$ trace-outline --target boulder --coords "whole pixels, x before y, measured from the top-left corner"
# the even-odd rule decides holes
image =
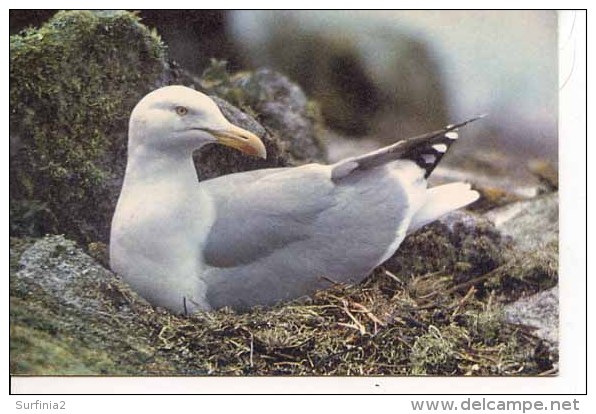
[[[139,365],[146,364],[145,372],[164,373],[172,372],[167,361],[155,354],[150,339],[154,334],[154,330],[147,320],[155,315],[155,311],[109,271],[102,267],[63,236],[51,236],[35,241],[11,240],[10,315],[10,344],[11,348],[10,369],[11,374],[51,375],[130,374],[139,373]]]
[[[300,161],[325,161],[325,147],[317,131],[320,122],[317,104],[309,100],[305,94],[299,86],[280,73],[265,68],[250,72],[243,72],[232,78],[232,85],[244,91],[245,102],[258,116],[259,121],[265,126],[277,132],[281,139],[287,143],[289,153],[296,159]]]
[[[514,203],[491,211],[485,215],[493,221],[501,233],[512,240],[514,253],[506,277],[502,282],[504,289],[510,292],[509,303],[504,309],[503,320],[509,323],[525,325],[531,327],[534,335],[544,340],[548,347],[558,350],[558,323],[559,317],[558,280],[559,251],[558,247],[559,209],[558,193],[552,193],[535,199]]]
[[[292,158],[283,142],[267,130],[251,116],[243,112],[223,99],[216,96],[212,97],[225,117],[231,122],[254,133],[261,138],[267,150],[267,158],[263,159],[247,156],[234,149],[216,144],[206,146],[194,155],[195,165],[200,180],[213,178],[227,174],[258,169],[287,166],[292,164]]]
[[[284,150],[295,164],[313,161],[326,162],[326,147],[321,137],[323,132],[322,123],[317,103],[308,99],[301,87],[291,81],[281,73],[265,68],[258,69],[252,72],[241,72],[234,74],[227,73],[226,61],[212,60],[211,64],[203,73],[201,77],[193,79],[200,89],[207,93],[216,95],[226,100],[257,119],[272,135],[282,143]]]
[[[533,199],[510,204],[486,213],[486,217],[494,223],[503,236],[511,240],[511,249],[508,255],[508,263],[506,277],[502,282],[510,295],[509,300],[512,301],[520,297],[532,294],[554,287],[558,282],[559,248],[558,228],[559,224],[558,217],[559,212],[558,193],[550,193]]]
[[[504,307],[504,320],[508,323],[527,326],[533,328],[533,334],[542,339],[550,346],[556,349],[558,348],[558,330],[559,320],[558,316],[559,302],[559,295],[558,286],[542,291],[534,295],[520,299],[517,301],[509,304]]]
[[[511,237],[515,242],[517,248],[526,252],[530,252],[544,249],[554,243],[558,243],[559,213],[559,206],[558,193],[552,193],[547,195],[529,200],[513,203],[486,213],[486,217],[493,222],[498,229],[505,235]]]
[[[322,122],[318,114],[316,104],[308,99],[300,87],[281,74],[267,69],[260,69],[253,72],[242,72],[231,75],[225,70],[226,62],[214,60],[200,78],[193,78],[186,73],[181,76],[182,80],[193,83],[200,90],[211,95],[229,121],[237,125],[243,127],[261,137],[266,146],[268,155],[266,161],[247,157],[231,149],[215,145],[207,147],[198,153],[195,158],[200,179],[206,179],[229,173],[265,168],[296,165],[312,162],[326,162],[326,149],[321,137]]]

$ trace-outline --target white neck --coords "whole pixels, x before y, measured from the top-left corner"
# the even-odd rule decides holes
[[[124,185],[128,183],[135,183],[132,185],[149,185],[168,182],[175,184],[186,186],[198,187],[198,179],[191,154],[185,151],[173,152],[166,154],[162,152],[149,150],[142,147],[131,150],[129,153],[125,176]]]
[[[186,298],[188,310],[197,309],[190,302],[198,303],[204,308],[204,289],[200,280],[202,247],[215,218],[212,202],[199,183],[191,154],[149,151],[138,148],[130,153],[122,190],[112,224],[111,243],[111,264],[113,269],[124,277],[140,294],[156,304],[183,312],[182,299]],[[166,290],[172,295],[163,295]]]

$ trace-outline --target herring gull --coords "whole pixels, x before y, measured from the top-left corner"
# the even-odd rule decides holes
[[[310,294],[329,285],[328,279],[353,283],[364,279],[376,267],[393,255],[407,234],[444,214],[474,202],[480,195],[464,183],[452,183],[428,189],[426,179],[458,136],[457,129],[470,121],[406,140],[364,155],[346,159],[331,165],[311,164],[295,167],[266,169],[232,174],[199,182],[192,157],[194,151],[209,143],[220,143],[254,156],[266,157],[265,147],[257,136],[230,123],[211,98],[195,90],[181,86],[166,86],[150,93],[137,104],[130,117],[127,167],[122,189],[112,223],[110,246],[110,264],[139,294],[153,304],[180,313],[229,307],[242,310],[255,305],[268,305]]]

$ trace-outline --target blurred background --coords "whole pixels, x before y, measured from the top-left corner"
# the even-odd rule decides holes
[[[145,10],[138,12],[146,25],[156,28],[169,48],[169,56],[183,68],[198,75],[208,66],[211,58],[227,60],[230,72],[267,67],[280,71],[302,87],[309,96],[318,102],[326,127],[329,161],[375,148],[402,138],[422,133],[484,113],[490,115],[462,133],[463,140],[446,160],[442,173],[448,175],[459,167],[508,176],[516,181],[530,184],[532,177],[528,164],[538,161],[557,167],[557,119],[558,105],[557,16],[555,11],[303,11]],[[28,26],[39,26],[55,13],[51,10],[24,10],[10,13],[10,29],[11,35]]]

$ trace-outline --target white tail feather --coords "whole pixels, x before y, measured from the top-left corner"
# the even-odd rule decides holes
[[[471,189],[470,184],[460,182],[458,183],[452,183],[432,188],[427,190],[427,200],[417,212],[413,216],[407,233],[411,233],[423,226],[437,219],[441,216],[451,211],[456,210],[469,204],[475,201],[479,198],[479,193]]]

